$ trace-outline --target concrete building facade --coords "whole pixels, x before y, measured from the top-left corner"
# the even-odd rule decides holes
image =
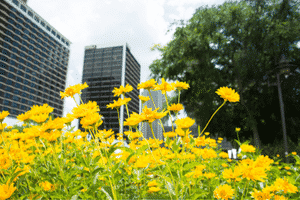
[[[10,112],[10,117],[14,118],[18,115],[27,111],[34,105],[42,105],[46,103],[55,109],[52,113],[56,117],[63,117],[63,101],[60,96],[60,92],[65,90],[71,42],[60,33],[29,7],[26,3],[28,1],[14,0],[1,0],[0,3],[0,68],[0,111],[5,110]]]

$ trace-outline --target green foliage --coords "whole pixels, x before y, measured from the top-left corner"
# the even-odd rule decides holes
[[[206,131],[217,132],[223,137],[234,138],[234,127],[241,127],[246,138],[250,137],[256,125],[262,143],[271,143],[275,138],[279,138],[283,133],[277,130],[282,130],[281,125],[280,108],[278,98],[277,87],[269,87],[264,77],[268,71],[276,68],[282,53],[295,64],[300,61],[298,56],[300,51],[296,44],[300,39],[299,33],[300,29],[299,14],[295,7],[289,6],[295,2],[290,2],[284,6],[277,1],[255,1],[251,3],[243,1],[239,2],[226,2],[220,6],[204,7],[198,8],[191,19],[185,23],[181,21],[174,34],[174,38],[164,48],[157,46],[153,49],[159,50],[162,58],[154,61],[149,67],[151,71],[150,78],[159,79],[184,81],[190,85],[190,89],[181,91],[180,100],[189,116],[195,119],[202,129],[222,101],[215,92],[219,87],[227,86],[236,90],[241,95],[241,101],[234,106],[226,105],[215,117]],[[295,73],[283,81],[282,86],[283,95],[286,110],[295,110],[300,111],[298,104],[299,94],[295,89],[300,88],[300,74]],[[267,127],[276,130],[273,137],[263,137]],[[177,104],[178,93],[170,100]],[[276,120],[269,119],[271,112],[275,114]],[[289,111],[285,114],[287,119],[293,116]],[[300,125],[293,125],[294,129]]]

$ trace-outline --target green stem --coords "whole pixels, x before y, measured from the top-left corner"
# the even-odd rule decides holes
[[[248,180],[246,186],[246,187],[243,192],[242,196],[242,200],[244,199],[243,196],[244,198],[244,193],[247,188],[248,191],[248,184],[250,180]],[[247,192],[246,191],[246,193],[247,193]]]
[[[217,112],[226,102],[226,100],[224,100],[223,104],[217,109],[211,117],[210,119],[203,130],[202,131],[199,136],[199,138],[204,131],[213,117]]]

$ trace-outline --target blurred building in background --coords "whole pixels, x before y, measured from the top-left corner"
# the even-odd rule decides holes
[[[60,96],[60,91],[65,91],[67,73],[70,51],[70,46],[71,42],[60,33],[40,16],[27,6],[26,0],[1,0],[0,3],[0,68],[0,111],[5,110],[10,112],[9,118],[16,119],[16,116],[29,110],[34,105],[42,105],[46,103],[55,109],[52,113],[56,117],[63,117],[63,101]]]
[[[156,91],[151,91],[151,94],[153,98],[156,108],[161,108],[157,111],[159,112],[162,111],[163,104],[165,103],[165,97],[160,90]],[[162,126],[158,123],[160,123],[160,120],[155,120],[152,124],[153,132],[156,138],[162,140],[163,138],[163,131]],[[153,135],[150,128],[149,123],[143,123],[143,126],[141,130],[143,134],[146,139],[153,138]],[[151,99],[143,104],[143,108],[142,109],[146,106],[148,107],[146,108],[151,108],[153,112],[155,109],[151,97],[148,91],[144,89],[142,96],[148,97]],[[166,121],[164,125],[167,126],[168,121]],[[162,83],[158,83],[156,84],[160,84]]]
[[[140,73],[141,66],[132,54],[129,46],[126,42],[125,44],[105,45],[94,45],[85,47],[83,72],[82,81],[82,85],[86,82],[89,87],[82,90],[81,98],[84,103],[88,103],[88,101],[95,101],[99,105],[100,115],[104,116],[105,120],[98,130],[104,129],[104,123],[107,130],[112,129],[115,134],[130,130],[128,125],[122,128],[124,122],[128,117],[125,105],[122,105],[119,110],[120,120],[121,127],[119,124],[117,109],[107,108],[107,105],[116,101],[123,96],[116,96],[111,92],[116,88],[120,88],[121,85],[125,87],[128,84],[134,88],[131,92],[125,94],[125,98],[131,98],[131,100],[128,104],[129,116],[133,112],[140,113],[140,108],[139,91],[136,86],[140,83]],[[78,127],[81,131],[85,131],[79,120]]]

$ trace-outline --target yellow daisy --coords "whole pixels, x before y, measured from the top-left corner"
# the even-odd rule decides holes
[[[236,91],[232,89],[227,87],[222,87],[220,88],[216,91],[217,94],[226,101],[233,102],[239,102],[240,98],[239,94],[235,92]]]

